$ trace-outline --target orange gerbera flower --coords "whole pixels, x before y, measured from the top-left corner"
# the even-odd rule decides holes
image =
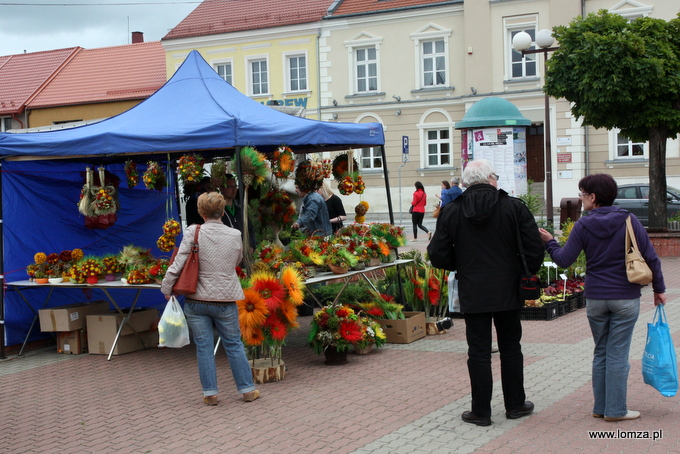
[[[239,323],[242,333],[244,333],[260,327],[265,320],[267,315],[269,312],[265,302],[258,291],[252,288],[244,289],[245,299],[243,300],[237,301],[239,316]]]
[[[297,310],[294,304],[293,304],[287,299],[280,307],[279,311],[282,317],[290,326],[290,328],[295,328],[299,326],[297,322]]]
[[[251,277],[251,288],[257,291],[267,306],[270,312],[275,311],[280,305],[286,296],[286,289],[272,273],[265,271],[259,271],[253,273]]]
[[[389,246],[386,243],[380,242],[379,241],[378,246],[382,255],[388,256],[390,254],[390,250]]]
[[[245,331],[242,331],[242,337],[245,343],[250,346],[258,346],[262,344],[264,340],[264,334],[260,328],[256,328],[252,329],[249,329]]]
[[[288,292],[288,297],[295,306],[301,305],[304,301],[304,294],[303,292],[305,287],[300,273],[292,266],[286,266],[281,273],[281,280],[285,288]]]

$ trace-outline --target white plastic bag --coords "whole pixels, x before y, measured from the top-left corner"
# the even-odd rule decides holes
[[[461,312],[458,293],[458,282],[456,278],[456,272],[452,271],[449,275],[448,280],[448,298],[449,312],[455,312],[459,313]]]
[[[175,296],[171,296],[164,310],[158,325],[159,337],[159,347],[182,348],[190,343],[188,325],[185,316],[181,307]]]

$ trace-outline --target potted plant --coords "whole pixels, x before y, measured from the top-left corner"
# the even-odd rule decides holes
[[[40,265],[35,269],[34,274],[35,282],[38,284],[47,284],[49,279],[46,273],[46,268],[42,265]]]
[[[371,352],[374,346],[378,348],[384,344],[386,340],[386,336],[380,324],[371,318],[364,316],[359,319],[362,329],[362,339],[354,344],[354,351],[358,354],[367,354]]]
[[[326,263],[333,273],[338,274],[343,274],[348,272],[350,268],[358,263],[357,257],[347,250],[345,246],[340,244],[336,244],[331,246],[327,252],[325,258]]]
[[[358,315],[348,306],[330,304],[324,307],[316,313],[311,323],[308,343],[314,350],[318,354],[324,353],[326,357],[325,364],[331,365],[347,364],[347,351],[349,347],[363,339],[362,326]]]

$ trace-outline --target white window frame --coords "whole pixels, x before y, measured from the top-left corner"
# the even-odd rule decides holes
[[[417,64],[415,65],[417,86],[416,89],[428,89],[445,88],[451,86],[451,77],[449,41],[453,31],[432,23],[428,24],[417,32],[410,35],[414,45],[414,57]],[[432,42],[444,40],[444,50],[441,54],[445,59],[444,68],[445,76],[445,80],[443,84],[436,84],[436,77],[434,85],[425,85],[425,57],[423,53],[423,46],[425,42]]]
[[[218,70],[218,66],[223,65],[227,65],[230,67],[231,73],[230,75],[231,81],[227,80],[222,76],[221,77],[231,85],[234,86],[235,81],[234,80],[235,75],[233,59],[229,59],[211,60],[211,64],[214,70],[219,74]]]
[[[642,17],[650,16],[654,7],[632,0],[623,0],[608,10],[611,13],[620,15],[630,21]]]
[[[609,131],[609,149],[610,161],[618,161],[639,160],[643,159],[645,160],[649,159],[648,154],[648,142],[633,142],[629,139],[627,143],[629,155],[619,156],[619,146],[625,146],[625,144],[619,144],[620,129],[615,128]],[[641,155],[633,155],[633,147],[638,146],[642,148],[643,154]]]
[[[437,169],[442,168],[452,168],[454,165],[454,158],[455,154],[454,147],[454,133],[455,123],[451,118],[450,114],[443,109],[435,108],[427,111],[422,115],[420,123],[416,125],[419,131],[420,155],[420,164],[421,168]],[[449,150],[449,156],[450,160],[449,164],[445,164],[429,165],[429,147],[428,132],[433,130],[448,130],[448,138],[445,143],[447,143]],[[431,114],[440,114],[447,119],[443,122],[428,122],[427,119]],[[441,157],[441,152],[437,154]],[[439,140],[438,143],[444,143]]]
[[[380,53],[382,38],[362,32],[354,38],[343,43],[347,49],[348,59],[349,76],[350,85],[348,91],[350,95],[365,94],[374,94],[381,93],[381,76]],[[356,51],[360,49],[366,49],[368,48],[374,48],[376,53],[375,61],[376,67],[376,75],[377,81],[375,90],[358,91],[358,79],[357,68]]]
[[[523,56],[521,61],[522,75],[518,76],[513,76],[513,54],[516,53],[512,44],[513,33],[533,30],[534,36],[538,30],[538,16],[529,16],[531,17],[513,18],[504,18],[506,53],[506,75],[505,79],[514,81],[526,79],[534,79],[540,76],[537,54],[530,54]],[[527,63],[532,61],[534,68],[534,74],[527,75]],[[536,43],[532,42],[530,49],[537,48]]]
[[[362,170],[382,170],[384,165],[381,154],[380,147],[367,147],[365,148],[358,149],[359,153],[359,165]],[[378,166],[373,165],[375,159],[379,159],[382,165]],[[369,159],[370,163],[370,166],[364,166],[364,159]]]
[[[255,97],[265,97],[271,95],[271,79],[270,74],[271,70],[271,66],[269,62],[269,55],[254,55],[246,58],[246,72],[248,96]],[[264,62],[266,63],[266,72],[267,80],[265,81],[266,85],[266,90],[255,94],[253,77],[252,64],[256,62]],[[263,84],[261,80],[259,84]]]
[[[291,93],[310,92],[309,67],[309,59],[306,51],[300,52],[299,50],[294,52],[285,52],[282,54],[283,58],[283,67],[285,68],[284,79],[284,86],[287,93]],[[291,59],[301,57],[305,58],[304,76],[304,80],[306,84],[305,88],[292,89],[293,82],[291,76]]]

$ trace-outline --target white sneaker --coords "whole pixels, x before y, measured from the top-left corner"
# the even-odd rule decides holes
[[[419,241],[416,237],[416,239],[411,240],[411,242],[418,242]]]
[[[640,413],[638,411],[628,410],[626,415],[618,417],[609,417],[605,416],[604,419],[606,421],[616,421],[631,420],[636,419],[640,417]]]

